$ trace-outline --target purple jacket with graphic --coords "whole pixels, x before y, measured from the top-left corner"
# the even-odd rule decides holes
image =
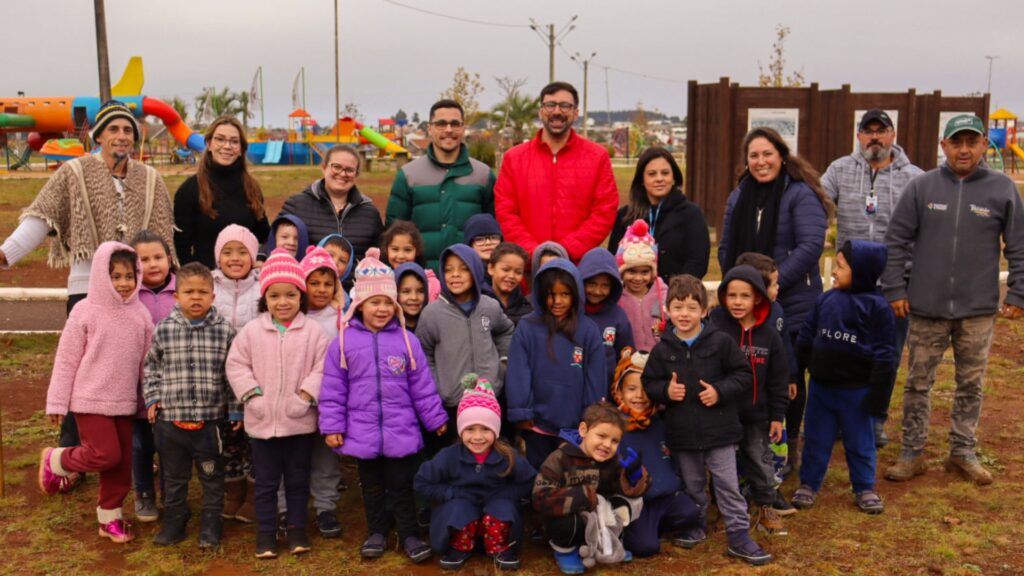
[[[412,370],[403,330],[395,318],[377,334],[371,331],[357,318],[353,318],[345,329],[344,340],[347,369],[341,366],[339,339],[335,338],[329,347],[324,366],[324,375],[319,398],[319,422],[321,435],[344,434],[344,444],[335,452],[361,459],[371,459],[379,457],[399,458],[419,452],[424,446],[419,421],[430,431],[435,431],[446,423],[447,416],[431,374],[430,367],[418,340],[410,335],[409,342],[416,368]]]

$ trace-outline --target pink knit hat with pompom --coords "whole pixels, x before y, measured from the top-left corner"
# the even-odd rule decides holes
[[[333,257],[325,248],[311,245],[307,247],[306,254],[300,263],[303,271],[303,277],[307,280],[312,273],[321,268],[328,268],[337,278],[338,274],[337,267]]]
[[[624,236],[620,242],[616,254],[616,258],[620,273],[630,269],[648,266],[652,267],[653,273],[657,275],[658,248],[654,239],[649,233],[648,223],[640,218],[628,227]]]
[[[366,250],[365,257],[356,264],[354,270],[354,278],[353,299],[341,320],[341,327],[339,333],[339,345],[341,353],[341,364],[344,369],[348,367],[344,349],[344,334],[349,322],[362,304],[374,296],[385,296],[391,300],[394,305],[408,353],[409,366],[412,370],[416,370],[416,363],[413,357],[408,331],[405,327],[405,320],[403,312],[398,303],[398,291],[394,271],[380,260],[380,248],[372,247]]]
[[[493,431],[496,436],[500,434],[501,424],[501,409],[492,386],[488,379],[480,377],[474,373],[467,373],[460,381],[464,389],[463,395],[457,409],[457,431],[460,436],[464,429],[475,424],[480,424]]]

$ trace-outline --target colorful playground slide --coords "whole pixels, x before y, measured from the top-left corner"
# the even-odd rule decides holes
[[[394,142],[388,139],[379,133],[365,126],[359,130],[360,135],[372,144],[390,154],[408,154],[408,151]]]
[[[1017,157],[1024,161],[1024,149],[1015,144],[1010,144],[1008,147]]]
[[[262,164],[276,164],[280,163],[284,145],[284,141],[280,140],[267,141],[266,153],[262,160]]]

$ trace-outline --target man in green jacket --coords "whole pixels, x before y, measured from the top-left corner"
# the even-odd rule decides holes
[[[395,220],[412,220],[422,232],[425,244],[424,257],[428,268],[437,270],[439,254],[446,248],[462,241],[464,224],[469,217],[481,213],[494,214],[494,172],[485,164],[469,157],[468,148],[463,142],[466,128],[463,107],[454,100],[442,99],[432,105],[430,112],[429,133],[431,141],[425,157],[418,158],[400,169],[393,184],[386,212],[386,226],[390,226]]]

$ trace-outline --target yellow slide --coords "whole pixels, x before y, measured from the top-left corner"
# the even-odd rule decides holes
[[[1024,162],[1024,149],[1015,144],[1010,144],[1009,149],[1019,158]]]

